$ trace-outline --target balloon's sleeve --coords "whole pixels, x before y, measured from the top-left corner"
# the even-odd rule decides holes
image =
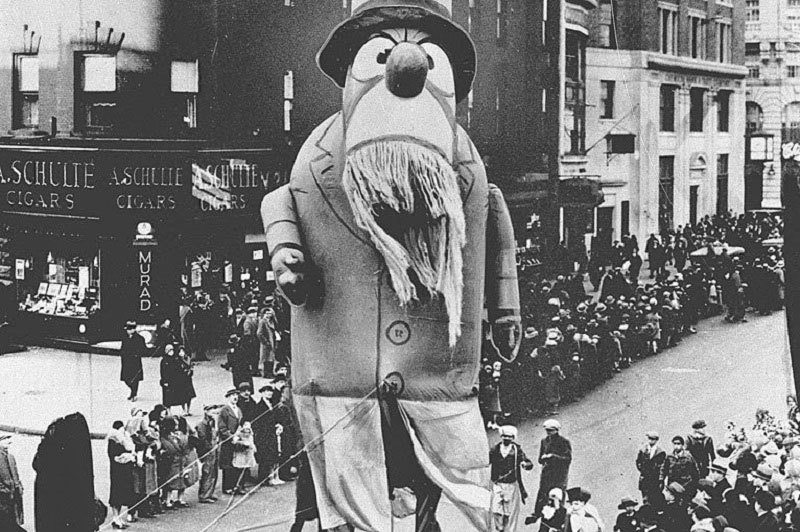
[[[271,256],[281,248],[286,247],[303,250],[303,244],[294,199],[288,184],[282,186],[267,194],[262,200],[261,211],[268,251]]]
[[[516,243],[513,232],[513,227],[509,211],[501,191],[495,184],[489,184],[489,204],[487,225],[486,272],[486,305],[490,322],[505,316],[518,316],[520,312],[519,292],[516,262]]]

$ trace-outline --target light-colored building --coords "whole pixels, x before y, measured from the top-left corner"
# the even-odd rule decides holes
[[[742,212],[744,207],[745,68],[741,63],[743,44],[735,41],[737,22],[742,15],[733,6],[719,1],[702,12],[682,2],[647,2],[649,10],[637,10],[632,2],[615,2],[615,13],[608,2],[601,2],[587,53],[586,108],[587,174],[599,176],[605,201],[596,209],[593,234],[607,241],[620,239],[626,233],[636,235],[642,245],[649,234],[667,228],[696,222],[704,216],[727,211]],[[623,31],[626,23],[634,26],[644,24],[642,31]]]
[[[746,169],[746,203],[748,208],[768,207],[776,208],[781,206],[780,190],[781,158],[778,149],[784,136],[787,141],[800,141],[797,131],[800,127],[800,0],[746,0],[745,59],[748,70],[747,108],[748,158]]]

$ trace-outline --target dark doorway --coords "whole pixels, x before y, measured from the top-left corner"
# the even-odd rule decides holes
[[[602,245],[610,248],[613,236],[613,215],[614,207],[601,207],[597,209],[597,234]]]
[[[757,209],[761,208],[763,197],[763,162],[752,162],[745,165],[745,210]]]
[[[689,219],[691,225],[694,226],[697,222],[698,198],[699,189],[699,185],[690,186],[690,208]]]

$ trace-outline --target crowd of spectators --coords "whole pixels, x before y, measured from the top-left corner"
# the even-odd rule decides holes
[[[649,269],[642,275],[642,252],[635,237],[629,236],[606,247],[596,242],[586,263],[591,286],[585,285],[585,271],[567,272],[553,279],[537,279],[535,275],[521,275],[522,309],[524,335],[518,357],[511,363],[501,359],[488,333],[484,342],[480,397],[487,425],[491,428],[533,413],[556,415],[561,404],[579,398],[592,388],[643,358],[655,355],[679,343],[685,337],[696,332],[700,320],[725,314],[725,320],[734,323],[746,322],[749,308],[763,315],[783,307],[783,260],[780,240],[783,225],[779,214],[750,214],[705,217],[699,223],[651,236],[645,246]],[[763,245],[769,239],[776,240],[774,245]]]

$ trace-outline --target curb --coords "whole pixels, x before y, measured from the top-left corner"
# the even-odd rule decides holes
[[[29,436],[44,436],[46,430],[26,428],[10,425],[0,424],[0,432],[4,432]],[[95,440],[102,440],[106,439],[107,435],[103,433],[93,432],[89,432],[90,439]]]

